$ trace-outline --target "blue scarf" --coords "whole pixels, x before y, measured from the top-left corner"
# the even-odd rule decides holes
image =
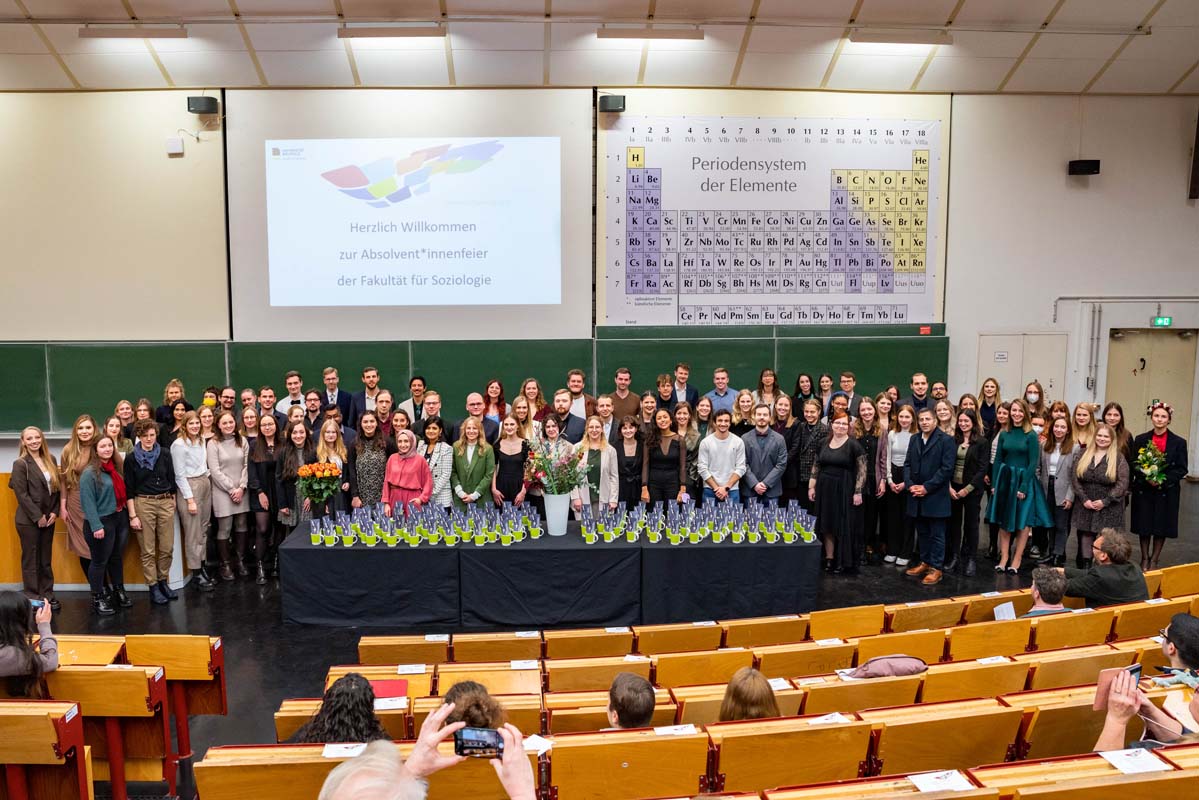
[[[153,471],[161,451],[160,445],[156,442],[154,446],[151,450],[147,451],[139,444],[134,447],[133,452],[136,463],[145,470]]]

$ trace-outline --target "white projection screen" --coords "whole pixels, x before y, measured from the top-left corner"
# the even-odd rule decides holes
[[[233,331],[235,340],[445,340],[590,337],[591,314],[592,97],[590,90],[229,90],[225,96]]]

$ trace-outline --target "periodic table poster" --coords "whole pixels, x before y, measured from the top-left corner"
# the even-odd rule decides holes
[[[770,325],[929,322],[936,321],[938,241],[941,236],[941,123],[937,120],[857,118],[782,118],[714,116],[623,116],[604,132],[603,199],[605,206],[601,274],[604,285],[603,325]]]

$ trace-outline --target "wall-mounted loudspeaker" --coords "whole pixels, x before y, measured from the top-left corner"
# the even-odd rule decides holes
[[[625,96],[605,94],[598,97],[598,110],[602,112],[620,113],[625,111]]]
[[[188,112],[195,114],[214,114],[218,113],[218,101],[216,97],[202,96],[188,96]]]
[[[1068,175],[1096,175],[1100,173],[1100,160],[1072,160],[1068,162]]]

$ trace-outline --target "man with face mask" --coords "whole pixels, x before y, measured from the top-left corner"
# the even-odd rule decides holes
[[[914,520],[922,562],[907,570],[906,574],[913,577],[924,575],[922,583],[928,585],[939,583],[942,577],[942,563],[944,558],[946,522],[951,513],[949,487],[956,463],[956,445],[953,439],[938,427],[933,410],[926,408],[918,414],[919,434],[911,437],[904,467],[904,482],[908,488],[907,515]]]

